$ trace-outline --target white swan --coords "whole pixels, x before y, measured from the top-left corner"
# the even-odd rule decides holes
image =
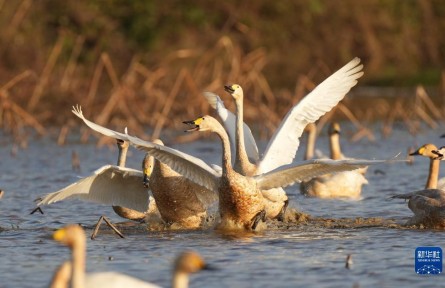
[[[328,174],[315,177],[307,181],[303,181],[300,186],[300,192],[305,195],[310,197],[325,198],[337,198],[360,199],[363,184],[368,184],[367,179],[362,175],[366,172],[367,166],[353,171],[347,171],[334,174]],[[342,154],[339,141],[340,127],[338,123],[334,122],[329,126],[330,154],[330,158],[334,160],[354,160],[351,158],[347,158]],[[315,141],[316,127],[308,130],[309,135],[308,138],[307,151],[308,149],[313,156]]]
[[[56,192],[51,193],[41,198],[37,206],[46,205],[62,200],[78,199],[103,204],[111,204],[115,212],[120,216],[129,220],[151,222],[150,220],[161,218],[169,226],[175,228],[197,228],[201,226],[207,215],[207,209],[217,198],[217,194],[193,183],[148,155],[144,158],[141,171],[124,167],[126,159],[127,150],[129,145],[127,141],[118,140],[119,155],[118,160],[118,166],[108,165],[98,169],[93,174],[74,183]],[[100,221],[93,232],[92,239],[96,236]],[[112,225],[105,218],[101,217],[107,224]],[[163,145],[161,140],[155,140],[158,144]],[[151,190],[153,197],[149,196]]]
[[[261,159],[256,162],[254,167],[248,167],[243,170],[248,170],[252,169],[264,173],[272,170],[283,165],[290,164],[294,159],[300,143],[299,139],[308,123],[313,123],[339,103],[352,87],[356,85],[357,81],[363,74],[359,58],[355,58],[326,79],[307,95],[296,105],[289,111],[277,129],[269,142],[265,151]],[[245,149],[242,142],[235,143],[236,139],[233,121],[227,120],[223,123],[229,133],[230,138],[234,146],[239,145],[239,155],[236,156],[241,163],[239,165],[249,165],[245,153],[248,152],[250,158],[255,159],[260,158],[255,155],[255,149]],[[218,115],[223,119],[237,119],[224,106],[218,95],[206,91],[206,97],[214,108],[216,107]],[[242,109],[243,92],[240,85],[235,84],[225,87],[236,101],[238,116]],[[239,137],[249,142],[254,141],[249,130],[239,131],[249,137]],[[245,147],[256,147],[256,143],[247,143]],[[223,116],[227,114],[231,116]]]
[[[445,190],[437,188],[438,183],[439,167],[440,163],[436,153],[433,152],[438,150],[434,144],[425,144],[411,154],[413,156],[418,155],[430,158],[429,172],[426,184],[425,189],[404,194],[393,195],[391,198],[396,198],[409,200],[408,206],[415,215],[407,221],[406,225],[423,225],[427,227],[438,228],[445,228]]]
[[[202,226],[208,215],[207,210],[218,199],[218,195],[214,192],[194,183],[173,170],[168,166],[154,159],[154,157],[147,154],[144,160],[144,182],[150,189],[156,202],[159,212],[166,223],[171,225],[175,228],[197,228]],[[160,145],[164,145],[161,140],[157,139],[152,142]]]
[[[77,199],[102,204],[112,205],[117,214],[122,217],[128,219],[138,221],[143,219],[150,203],[149,190],[143,186],[144,175],[142,171],[125,167],[126,157],[129,143],[118,139],[117,146],[119,151],[117,165],[106,165],[101,167],[95,171],[91,175],[81,179],[58,191],[50,193],[44,196],[40,197],[37,206],[52,204],[62,200]],[[134,210],[122,210],[120,206]]]
[[[308,161],[298,165],[288,165],[267,173],[251,177],[241,175],[233,170],[230,160],[230,144],[225,130],[217,120],[210,116],[201,117],[194,121],[183,122],[195,126],[187,131],[210,131],[216,133],[221,140],[223,148],[222,163],[222,175],[217,172],[201,160],[171,148],[150,142],[105,128],[86,119],[83,115],[81,109],[78,107],[73,109],[73,113],[84,121],[90,128],[107,136],[128,141],[133,145],[144,150],[160,161],[168,165],[174,170],[197,184],[219,193],[219,208],[221,219],[220,228],[248,229],[255,229],[259,221],[264,215],[264,204],[261,191],[291,185],[302,180],[324,174],[356,169],[369,164],[375,164],[385,162],[384,160],[354,160],[334,161],[329,159]]]
[[[70,225],[56,231],[53,235],[53,239],[67,246],[71,249],[72,258],[70,263],[62,265],[62,270],[58,270],[61,274],[53,278],[52,287],[64,287],[54,285],[54,280],[58,281],[57,285],[61,285],[67,282],[69,277],[70,287],[75,288],[92,287],[97,288],[104,287],[111,288],[115,287],[148,288],[160,287],[160,286],[123,274],[115,272],[100,272],[85,274],[86,258],[86,241],[83,229],[78,225]],[[201,257],[196,252],[183,252],[177,259],[175,263],[172,282],[172,287],[177,288],[184,288],[188,287],[188,275],[209,268]],[[65,270],[71,268],[71,274]]]
[[[289,111],[270,141],[262,158],[258,160],[256,145],[250,131],[243,122],[243,90],[239,84],[226,85],[225,90],[231,94],[235,101],[236,107],[236,117],[225,108],[220,98],[215,94],[207,92],[205,96],[217,111],[231,137],[232,142],[235,141],[236,153],[234,170],[246,176],[253,176],[268,172],[278,167],[292,163],[299,145],[299,139],[308,123],[314,122],[336,105],[357,82],[357,79],[363,75],[361,71],[363,65],[359,65],[361,59],[355,58],[319,85],[298,104]],[[281,218],[288,201],[285,191],[281,188],[277,188],[270,191],[262,191],[265,200],[266,210],[269,218],[277,217]],[[233,118],[236,119],[236,128],[233,132]],[[250,163],[248,155],[255,160],[254,164]]]

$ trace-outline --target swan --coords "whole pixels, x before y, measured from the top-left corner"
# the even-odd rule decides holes
[[[149,187],[152,193],[159,211],[163,220],[168,224],[175,224],[174,226],[180,228],[196,228],[201,227],[207,216],[207,208],[211,206],[218,199],[218,195],[214,192],[200,186],[189,180],[173,170],[168,166],[153,158],[148,153],[144,159],[144,184]],[[156,138],[153,143],[164,146],[163,142]]]
[[[88,120],[84,117],[80,107],[73,107],[73,113],[84,121],[87,126],[104,135],[127,141],[134,146],[145,151],[195,183],[218,193],[219,197],[219,204],[220,222],[217,228],[225,229],[243,229],[254,230],[258,224],[260,220],[264,220],[265,212],[261,191],[281,187],[285,187],[309,178],[324,174],[356,169],[371,164],[382,163],[386,160],[349,160],[335,161],[328,159],[307,161],[303,163],[283,166],[278,169],[264,174],[253,176],[244,176],[233,170],[230,159],[231,159],[230,143],[226,132],[219,122],[214,118],[210,116],[201,117],[193,121],[185,121],[184,123],[195,126],[187,131],[208,131],[216,133],[222,143],[223,152],[222,159],[222,175],[200,159],[171,148],[150,142],[105,128]]]
[[[262,158],[259,159],[255,141],[252,136],[250,131],[243,122],[243,101],[244,95],[242,87],[238,84],[226,85],[225,90],[235,99],[236,109],[236,117],[225,108],[219,96],[208,92],[204,94],[211,104],[217,111],[232,139],[235,143],[236,153],[234,170],[246,176],[254,176],[271,171],[278,167],[292,163],[299,145],[299,139],[308,123],[314,122],[335,106],[357,82],[363,74],[359,58],[355,58],[320,84],[299,103],[290,110],[271,139]],[[268,191],[262,191],[265,201],[268,218],[282,218],[288,202],[287,195],[281,187]],[[236,130],[233,130],[233,118],[236,118]],[[249,157],[255,160],[254,164],[249,161]]]
[[[96,288],[105,287],[109,288],[118,287],[126,287],[139,288],[148,287],[152,288],[160,286],[123,274],[115,272],[100,272],[85,274],[86,259],[86,238],[83,229],[78,225],[69,225],[56,231],[53,235],[53,239],[67,246],[71,249],[71,265],[66,264],[71,267],[71,273],[64,272],[62,279],[55,277],[59,282],[66,282],[67,274],[70,279],[71,287],[75,288],[92,287]],[[172,282],[172,287],[179,288],[188,287],[188,275],[199,271],[211,269],[204,261],[200,255],[195,252],[187,251],[180,254],[174,265],[174,270]],[[68,268],[62,266],[63,269]]]
[[[91,175],[81,179],[57,191],[38,198],[37,208],[43,205],[48,205],[62,200],[77,199],[102,204],[111,205],[116,214],[124,218],[135,221],[143,221],[147,215],[157,213],[156,205],[154,200],[149,194],[149,190],[143,186],[143,181],[144,175],[142,171],[125,167],[126,155],[129,145],[127,141],[118,140],[117,145],[119,151],[117,165],[105,165],[94,171]],[[103,219],[120,237],[124,237],[120,231],[107,219],[102,215],[96,224],[91,239],[95,239]]]
[[[437,147],[432,144],[425,144],[409,155],[414,156],[418,155],[430,158],[429,172],[426,184],[425,189],[416,191],[410,193],[394,195],[390,198],[395,198],[408,200],[408,206],[415,215],[407,221],[406,225],[424,225],[428,227],[439,228],[445,228],[445,189],[438,187],[438,180],[440,160],[436,159],[438,155],[433,151],[437,151]]]
[[[184,229],[201,227],[207,215],[206,208],[218,199],[216,193],[207,190],[181,176],[166,165],[154,161],[153,157],[146,155],[142,163],[142,171],[125,168],[126,154],[130,143],[118,139],[119,154],[118,159],[118,166],[107,165],[97,170],[90,176],[80,180],[61,190],[49,194],[41,198],[37,206],[50,204],[62,200],[74,198],[104,204],[111,204],[114,211],[120,216],[130,220],[142,222],[150,222],[147,217],[159,218],[170,227]],[[92,239],[96,237],[102,218],[114,231],[118,230],[102,215],[93,232]],[[161,140],[157,139],[154,142],[163,145]]]
[[[362,175],[366,172],[367,166],[353,171],[347,171],[334,174],[328,174],[315,177],[307,181],[303,181],[300,186],[300,192],[305,195],[310,197],[327,198],[337,198],[360,199],[361,195],[361,191],[363,184],[368,184],[367,179]],[[338,123],[332,122],[328,130],[330,143],[330,158],[334,160],[352,160],[351,158],[347,158],[342,154],[339,141],[340,127]],[[313,154],[315,140],[316,128],[309,129],[308,144],[307,150],[311,151],[310,154]]]

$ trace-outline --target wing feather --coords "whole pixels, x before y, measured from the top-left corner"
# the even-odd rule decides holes
[[[270,141],[263,157],[259,164],[258,172],[263,173],[268,172],[278,167],[292,163],[299,146],[299,140],[307,124],[315,122],[339,103],[352,87],[356,85],[357,81],[363,74],[359,58],[355,58],[325,80],[288,112],[273,136]]]
[[[48,194],[41,199],[37,206],[44,205],[48,205],[59,201],[73,199],[78,199],[91,202],[110,205],[121,206],[142,212],[146,212],[149,204],[149,190],[143,187],[143,172],[134,169],[110,165],[106,165],[96,170],[93,174],[78,181],[58,191]]]
[[[370,165],[394,161],[392,160],[343,160],[321,159],[315,159],[302,162],[303,163],[283,166],[273,171],[253,177],[257,183],[259,189],[265,190],[280,187],[284,187],[325,174],[338,172],[355,170]]]
[[[193,182],[210,190],[216,192],[218,191],[219,180],[220,174],[200,159],[190,155],[169,147],[155,144],[132,136],[127,136],[128,141],[137,148],[145,151],[161,162],[167,165],[175,171]]]
[[[140,138],[117,132],[99,125],[88,120],[84,117],[80,107],[78,106],[73,108],[72,112],[84,121],[84,123],[92,129],[102,134],[113,138],[127,141],[132,145],[147,152],[158,160],[166,164],[174,170],[195,183],[212,191],[217,191],[219,175],[215,170],[199,158],[192,156],[169,147],[142,140]]]
[[[231,151],[235,151],[236,120],[236,116],[230,111],[226,109],[223,102],[217,94],[210,92],[204,92],[203,94],[211,106],[216,109],[217,113],[223,124],[229,136],[231,144]],[[243,123],[244,135],[245,147],[248,157],[252,159],[256,162],[259,160],[258,148],[257,147],[256,142],[250,129],[246,123]],[[233,152],[231,156],[236,156]]]

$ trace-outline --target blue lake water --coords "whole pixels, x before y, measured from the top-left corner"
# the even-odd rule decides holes
[[[118,271],[167,287],[170,283],[172,260],[183,250],[194,249],[219,270],[202,272],[191,276],[190,287],[354,287],[443,287],[443,276],[419,276],[414,271],[414,252],[417,246],[437,246],[445,248],[445,231],[403,228],[398,225],[327,227],[320,225],[289,225],[285,228],[272,227],[253,236],[236,238],[217,234],[212,230],[190,231],[148,231],[140,227],[133,229],[134,225],[123,230],[127,238],[121,239],[111,232],[101,233],[95,241],[87,240],[87,271]],[[100,215],[105,215],[114,222],[124,222],[109,206],[72,201],[60,202],[44,208],[45,214],[28,215],[34,207],[34,199],[46,193],[55,191],[77,180],[79,176],[85,176],[103,165],[116,163],[116,146],[97,148],[92,137],[89,144],[79,144],[79,137],[71,136],[65,146],[56,145],[54,138],[31,139],[28,148],[20,151],[14,158],[11,154],[12,143],[8,136],[0,134],[0,188],[6,192],[0,203],[0,271],[0,287],[46,287],[56,267],[69,257],[68,249],[54,242],[51,237],[54,230],[70,223],[80,223],[86,227],[88,235]],[[412,191],[424,188],[428,169],[428,158],[416,158],[412,166],[401,163],[370,167],[367,174],[369,185],[363,187],[363,199],[359,201],[325,200],[304,197],[300,194],[298,185],[287,188],[291,207],[315,217],[346,219],[377,217],[398,224],[404,223],[412,213],[403,200],[388,200],[390,195]],[[444,128],[433,130],[427,128],[419,135],[413,136],[404,131],[404,127],[396,128],[389,138],[383,139],[375,126],[377,142],[364,140],[354,143],[341,139],[346,156],[361,158],[389,158],[400,152],[403,159],[409,146],[419,146],[429,141],[441,147],[445,140],[438,137],[445,132]],[[216,138],[183,144],[166,143],[180,150],[201,157],[209,163],[219,163],[221,150]],[[131,148],[126,166],[139,168],[143,153]],[[81,172],[73,171],[71,165],[71,151],[76,151],[81,161]],[[323,132],[317,142],[318,149],[327,151],[327,138]],[[345,269],[346,254],[351,254],[353,259],[352,269]],[[305,144],[303,140],[296,158],[302,159]],[[350,126],[343,129],[346,136],[354,130]]]

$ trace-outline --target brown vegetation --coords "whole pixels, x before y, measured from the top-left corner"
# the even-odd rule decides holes
[[[236,82],[242,84],[246,92],[245,119],[253,126],[259,122],[267,129],[254,129],[261,137],[270,136],[288,110],[330,73],[354,57],[361,57],[365,65],[365,76],[359,83],[386,83],[391,85],[405,83],[403,76],[415,83],[439,84],[442,77],[442,94],[445,95],[444,73],[438,76],[443,65],[445,40],[439,32],[445,28],[445,10],[439,1],[430,0],[381,2],[372,0],[360,1],[343,1],[341,6],[335,1],[245,1],[239,8],[237,1],[210,4],[202,0],[176,11],[177,16],[165,15],[174,8],[172,1],[146,2],[157,7],[157,14],[147,32],[158,31],[151,34],[149,44],[143,44],[134,29],[138,27],[133,23],[128,27],[128,15],[118,9],[123,7],[119,1],[65,1],[62,6],[59,1],[0,1],[0,128],[12,134],[18,142],[26,141],[25,127],[31,127],[40,134],[46,134],[45,126],[61,127],[58,142],[62,145],[71,128],[79,124],[69,111],[73,104],[83,105],[86,116],[100,124],[120,130],[127,126],[131,134],[159,136],[164,127],[182,130],[181,122],[211,112],[200,92],[211,91],[220,94],[227,106],[233,110],[232,100],[222,90],[224,84]],[[437,120],[443,118],[442,99],[431,100],[421,85],[404,97],[361,97],[358,87],[353,89],[354,97],[349,97],[320,121],[320,126],[333,117],[350,119],[358,129],[352,140],[364,137],[373,138],[373,133],[366,128],[366,123],[379,119],[384,119],[383,133],[389,134],[394,121],[403,121],[411,133],[416,133],[421,120],[434,128]],[[127,8],[133,22],[143,16],[135,14],[142,2],[135,1]],[[164,24],[163,16],[180,22]],[[85,129],[83,140],[90,131]]]

